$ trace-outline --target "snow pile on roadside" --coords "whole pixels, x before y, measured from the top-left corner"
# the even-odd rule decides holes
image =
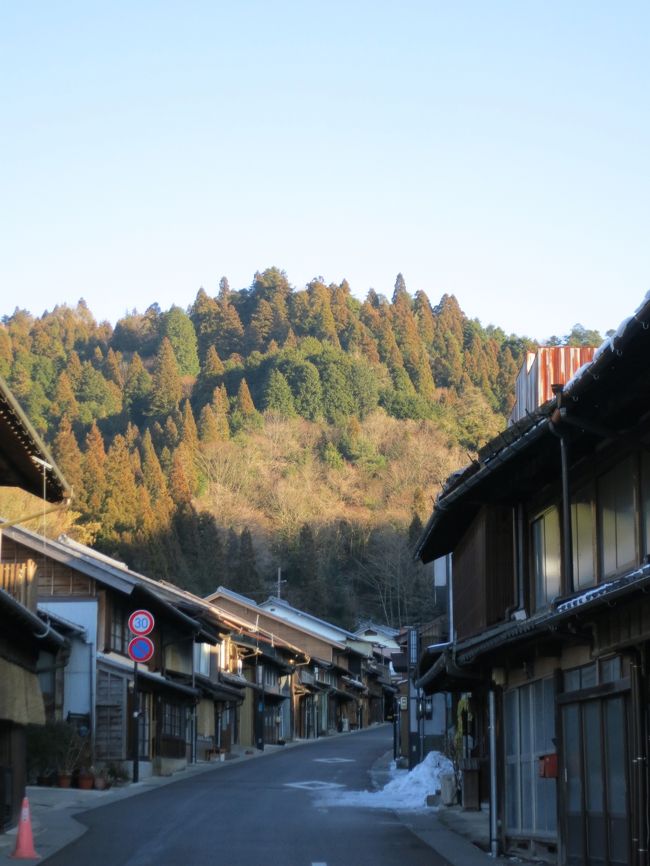
[[[368,808],[389,809],[404,811],[417,811],[427,809],[426,796],[440,792],[440,775],[453,772],[453,766],[445,756],[438,752],[431,752],[423,760],[410,771],[396,769],[394,761],[391,765],[391,779],[381,791],[344,791],[330,792],[325,796],[323,805],[332,806],[352,806]]]

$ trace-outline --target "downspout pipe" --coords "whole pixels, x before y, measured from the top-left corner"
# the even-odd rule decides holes
[[[631,670],[632,674],[632,716],[633,782],[633,794],[632,833],[637,851],[637,860],[638,866],[647,866],[648,861],[647,838],[648,829],[646,812],[647,794],[646,782],[647,762],[644,709],[645,705],[645,697],[643,691],[644,676],[643,667],[644,656],[642,647],[637,647],[635,651],[632,660]]]
[[[489,816],[490,830],[490,856],[496,858],[499,853],[497,810],[498,805],[497,796],[497,750],[496,727],[496,700],[494,687],[492,686],[489,691],[489,742],[490,764],[490,812]]]
[[[574,583],[573,576],[573,557],[571,523],[571,505],[569,479],[569,449],[566,435],[558,428],[557,423],[560,419],[560,406],[562,391],[561,386],[554,386],[558,404],[558,408],[553,414],[549,423],[549,430],[560,440],[561,464],[562,499],[562,509],[563,563],[564,585],[561,595],[570,594],[573,590]]]

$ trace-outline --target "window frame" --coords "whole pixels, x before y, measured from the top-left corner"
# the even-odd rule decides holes
[[[552,504],[534,514],[529,526],[531,585],[533,593],[534,610],[538,611],[550,605],[552,601],[562,593],[562,538],[560,522],[560,510],[556,504]],[[555,557],[557,573],[554,586],[549,587],[549,573],[548,564],[552,561],[549,555],[547,524],[552,515],[555,524],[554,528],[557,538],[557,549]],[[542,547],[540,548],[537,542],[536,526],[541,528]],[[540,591],[543,586],[543,596]],[[541,568],[542,561],[545,568]]]

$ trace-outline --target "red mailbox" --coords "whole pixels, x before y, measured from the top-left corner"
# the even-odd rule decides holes
[[[542,756],[538,759],[539,763],[539,776],[543,778],[558,778],[558,767],[557,754],[554,753],[546,755]]]

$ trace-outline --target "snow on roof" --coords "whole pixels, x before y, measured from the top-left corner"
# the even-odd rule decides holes
[[[277,598],[272,596],[266,601],[259,605],[262,609],[270,611],[274,613],[278,616],[285,619],[302,623],[304,627],[316,632],[317,633],[332,633],[339,636],[337,639],[340,640],[340,636],[351,640],[356,640],[358,636],[343,628],[321,619],[300,609],[295,608],[283,599]],[[305,625],[306,621],[309,625]]]

